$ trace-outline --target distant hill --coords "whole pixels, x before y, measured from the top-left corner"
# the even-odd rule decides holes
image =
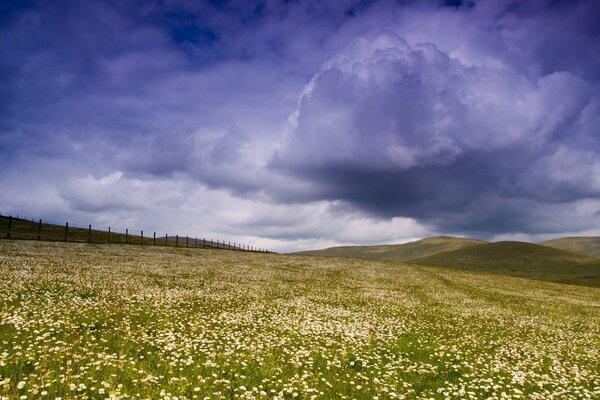
[[[347,246],[333,247],[325,249],[299,252],[294,254],[358,258],[371,259],[379,259],[408,260],[431,255],[452,250],[460,249],[471,246],[482,244],[487,242],[475,239],[446,236],[435,236],[416,241],[402,244],[385,245],[363,246]]]
[[[600,258],[600,237],[568,237],[553,239],[539,243],[539,244],[567,251],[584,256],[591,257]]]
[[[535,279],[600,287],[600,259],[589,258],[565,251],[546,246],[529,243],[509,241],[504,241],[477,245],[410,260],[414,263],[435,266],[439,266],[509,275]]]

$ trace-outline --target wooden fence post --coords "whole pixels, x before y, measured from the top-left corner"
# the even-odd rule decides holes
[[[91,243],[91,224],[89,224],[88,231],[88,243]]]
[[[143,245],[143,230],[141,230],[140,238],[141,240],[141,245]]]
[[[189,236],[186,236],[186,247],[189,247]]]
[[[156,232],[154,232],[153,237],[153,245],[156,246]]]
[[[126,244],[128,244],[128,228],[126,228],[126,237],[125,235]]]
[[[40,218],[38,226],[38,241],[41,240],[41,233],[42,225],[42,221]]]
[[[203,238],[203,243],[202,248],[205,248],[206,246],[206,240],[207,239]]]
[[[108,230],[108,244],[112,243],[111,242],[111,228],[109,225]]]
[[[66,222],[65,229],[64,241],[67,242],[68,240],[68,222]]]
[[[178,247],[178,241],[179,237],[180,236],[176,235],[176,247]]]
[[[199,238],[195,237],[195,248],[199,247],[198,246],[198,239]]]
[[[12,238],[11,237],[12,220],[12,216],[9,215],[8,224],[7,240],[8,239]]]
[[[165,233],[165,246],[168,246],[168,235],[169,234]]]

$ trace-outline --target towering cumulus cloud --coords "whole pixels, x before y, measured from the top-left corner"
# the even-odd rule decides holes
[[[396,33],[374,32],[353,41],[314,76],[301,97],[291,133],[282,151],[275,156],[272,165],[306,181],[317,183],[314,198],[341,199],[381,217],[402,216],[433,224],[437,229],[488,233],[512,231],[531,232],[559,229],[579,229],[587,224],[585,212],[566,221],[551,220],[586,199],[600,196],[600,161],[595,150],[600,149],[600,134],[597,123],[599,98],[597,88],[582,74],[567,70],[535,70],[533,62],[523,69],[511,58],[479,61],[441,50],[434,42],[409,43]]]

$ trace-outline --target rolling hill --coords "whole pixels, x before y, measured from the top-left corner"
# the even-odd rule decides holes
[[[476,245],[414,259],[410,262],[424,265],[445,267],[523,277],[533,279],[600,287],[600,260],[579,255],[559,249],[530,243],[507,241]]]
[[[584,256],[591,257],[600,258],[600,237],[594,236],[590,237],[566,237],[549,240],[539,243],[539,244],[567,251]]]
[[[374,259],[389,259],[402,261],[431,255],[451,250],[461,249],[470,246],[482,244],[487,242],[475,239],[447,236],[435,236],[416,241],[402,244],[385,245],[363,246],[345,246],[326,248],[328,249],[306,251],[294,253],[300,255],[309,255]]]

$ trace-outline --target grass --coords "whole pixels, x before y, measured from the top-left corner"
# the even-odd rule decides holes
[[[479,244],[486,243],[484,241],[473,239],[448,236],[436,236],[408,243],[389,245],[361,246],[346,246],[334,247],[321,250],[315,250],[296,253],[302,255],[314,255],[373,259],[390,259],[403,261],[467,247]]]
[[[483,399],[579,399],[600,397],[600,289],[396,262],[160,247],[1,240],[0,249],[0,398],[78,398],[217,399],[221,398],[336,399],[437,399],[460,398]]]
[[[589,257],[600,258],[600,237],[566,237],[545,241],[539,244],[552,247]]]
[[[600,260],[581,256],[576,254],[553,248],[529,243],[505,241],[479,245],[416,259],[410,262],[435,266],[441,266],[516,276],[528,278],[590,286],[600,287]]]

